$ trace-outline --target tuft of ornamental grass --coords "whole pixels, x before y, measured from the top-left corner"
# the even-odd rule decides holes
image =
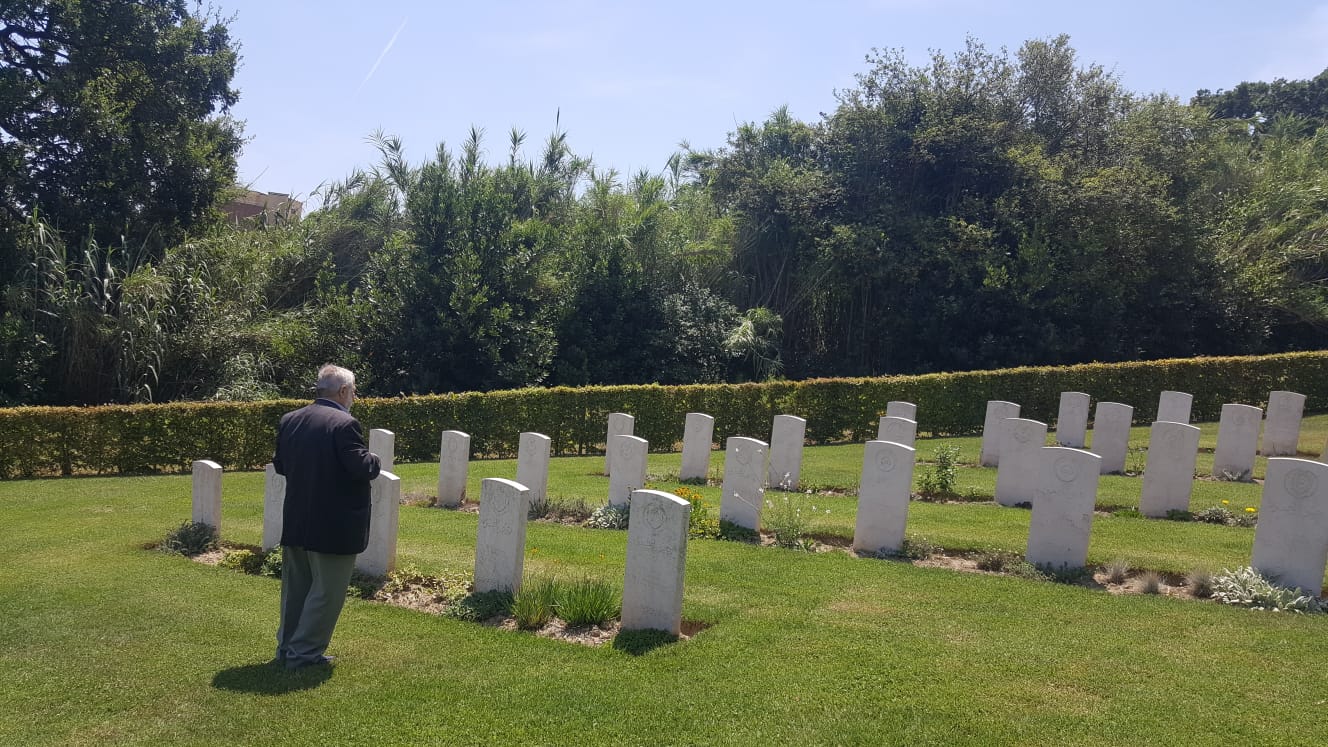
[[[542,500],[531,504],[528,514],[529,519],[545,519],[553,521],[571,520],[577,522],[586,522],[596,511],[582,498],[570,498],[551,496],[547,496]]]
[[[1215,572],[1207,566],[1201,566],[1190,571],[1186,577],[1186,582],[1194,596],[1198,598],[1208,598],[1212,596],[1214,590]]]
[[[1131,569],[1129,563],[1123,559],[1117,557],[1103,566],[1103,571],[1110,583],[1118,585],[1124,583]]]
[[[1164,580],[1162,575],[1155,571],[1149,571],[1140,576],[1140,589],[1143,594],[1160,594],[1164,586]]]
[[[518,627],[523,630],[530,630],[542,628],[554,618],[560,593],[559,583],[553,578],[535,578],[523,584],[522,589],[512,598],[511,611]]]
[[[569,625],[575,627],[605,624],[619,615],[621,604],[620,592],[612,583],[591,577],[583,577],[562,586],[556,606],[557,615]]]

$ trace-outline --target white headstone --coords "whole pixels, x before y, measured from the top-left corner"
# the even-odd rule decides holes
[[[371,483],[371,510],[368,547],[356,557],[355,569],[370,576],[384,576],[395,570],[401,490],[400,479],[392,473],[384,470]]]
[[[674,495],[656,490],[637,490],[632,493],[627,544],[627,554],[621,613],[622,630],[661,630],[675,636],[680,635],[687,544],[691,503]]]
[[[878,425],[878,432],[876,440],[896,443],[911,447],[915,447],[915,441],[917,425],[916,421],[900,417],[887,416],[880,418]]]
[[[629,502],[632,492],[643,488],[646,480],[648,442],[640,437],[625,435],[619,435],[612,438],[610,448],[613,452],[614,467],[610,477],[610,484],[608,502],[612,505],[623,505]]]
[[[705,480],[708,474],[710,455],[713,438],[714,418],[706,413],[687,413],[679,476],[679,480]]]
[[[1061,392],[1056,431],[1056,440],[1060,445],[1073,448],[1084,448],[1086,440],[1087,426],[1090,407],[1090,395],[1080,392]]]
[[[1100,472],[1100,456],[1073,448],[1045,447],[1040,450],[1038,488],[1033,504],[1026,553],[1027,562],[1057,570],[1083,567],[1086,561]]]
[[[198,460],[193,462],[192,471],[192,511],[191,518],[193,522],[211,525],[220,535],[221,527],[222,467],[211,460]]]
[[[995,467],[999,465],[1000,444],[1004,428],[1003,421],[1007,419],[1018,418],[1020,413],[1020,404],[1004,401],[988,401],[985,415],[981,448],[980,464],[984,467]]]
[[[1163,518],[1171,511],[1188,511],[1191,496],[1200,434],[1200,429],[1186,424],[1166,422],[1156,422],[1151,426],[1147,458],[1140,499],[1140,510],[1146,517]]]
[[[1305,395],[1288,391],[1275,391],[1270,394],[1264,428],[1262,453],[1266,456],[1293,456],[1297,455],[1300,426],[1306,399]]]
[[[1239,404],[1224,404],[1222,408],[1217,441],[1212,470],[1212,476],[1220,480],[1252,481],[1263,414],[1261,408]]]
[[[1098,402],[1094,421],[1091,451],[1101,458],[1100,466],[1101,474],[1115,474],[1124,472],[1133,413],[1133,407],[1124,404],[1111,402]]]
[[[605,474],[611,475],[614,466],[613,461],[613,452],[611,448],[615,436],[622,435],[632,435],[634,431],[634,416],[624,413],[610,413],[608,417],[605,446],[606,450],[605,461]]]
[[[853,549],[864,552],[888,553],[901,551],[904,539],[915,461],[915,448],[897,443],[878,440],[866,442],[859,490]]]
[[[1177,391],[1163,391],[1160,395],[1157,416],[1154,421],[1173,422],[1189,424],[1191,416],[1192,402],[1193,398],[1191,394]]]
[[[761,510],[763,505],[768,445],[758,440],[744,437],[731,437],[727,439],[720,512],[720,519],[754,530],[759,530]]]
[[[263,529],[261,547],[265,552],[279,546],[283,527],[283,516],[286,480],[284,476],[277,473],[273,464],[266,464],[263,516]]]
[[[1311,460],[1292,458],[1273,458],[1268,460],[1251,561],[1251,566],[1281,586],[1301,588],[1306,594],[1320,596],[1328,555],[1328,465]]]
[[[516,482],[526,487],[529,492],[527,497],[528,505],[533,506],[542,504],[546,500],[551,449],[551,438],[543,434],[532,432],[522,432],[520,436],[516,475]]]
[[[995,500],[1002,505],[1012,506],[1033,501],[1037,488],[1040,449],[1044,447],[1047,434],[1047,424],[1038,421],[1018,418],[1008,418],[1003,421],[1003,432],[1000,444],[1000,459],[995,487]]]
[[[379,457],[381,471],[394,472],[395,436],[394,432],[383,429],[371,429],[369,433],[368,450]]]
[[[795,490],[798,486],[806,425],[805,419],[790,415],[779,415],[774,417],[769,452],[768,485],[786,490]]]
[[[529,491],[519,483],[499,478],[487,478],[482,480],[474,578],[475,592],[505,591],[515,594],[520,590],[523,570]]]
[[[470,434],[457,430],[449,430],[442,433],[440,443],[439,473],[437,491],[437,505],[443,507],[457,507],[465,500],[471,439]]]
[[[898,417],[916,421],[916,413],[917,407],[914,403],[903,401],[888,401],[885,417]]]

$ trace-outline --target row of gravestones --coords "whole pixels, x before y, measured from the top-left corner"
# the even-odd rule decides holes
[[[630,504],[627,556],[620,624],[624,630],[653,629],[680,634],[684,573],[691,504],[671,493],[633,489],[613,502]],[[517,481],[491,477],[482,481],[475,565],[475,591],[519,591],[522,582],[526,523],[535,489],[542,498],[548,484],[549,437],[535,433],[522,433],[520,439]],[[399,477],[392,473],[394,433],[379,429],[370,430],[369,451],[379,455],[382,471],[371,483],[370,537],[367,549],[356,557],[355,570],[378,577],[395,570],[401,490]],[[214,462],[202,459],[193,463],[192,520],[210,525],[221,533],[222,468]],[[266,469],[262,550],[267,551],[279,545],[282,528],[285,480],[270,463]],[[470,436],[455,430],[444,433],[440,466],[452,467],[445,472],[440,469],[440,483],[460,477],[463,495]],[[640,440],[641,448],[624,457],[640,464],[637,486],[645,483],[645,441]],[[458,454],[462,455],[460,471],[456,464]],[[519,482],[526,478],[534,488]]]
[[[1016,418],[1002,418],[1003,438],[995,462],[1007,448],[1012,455],[997,475],[998,501],[1008,504],[1026,502],[1034,505],[1028,544],[1029,561],[1059,567],[1084,565],[1102,455],[1065,448],[1045,447],[1046,425]],[[874,552],[896,551],[902,547],[915,458],[916,408],[911,403],[891,402],[878,427],[878,439],[866,444],[853,548]],[[1282,465],[1282,459],[1270,461],[1270,472],[1288,470],[1286,497],[1270,496],[1267,482],[1264,499],[1267,512],[1290,501],[1294,519],[1289,522],[1261,522],[1260,526],[1280,525],[1263,534],[1278,539],[1256,540],[1253,565],[1310,589],[1320,586],[1313,573],[1316,561],[1320,580],[1328,548],[1328,507],[1318,508],[1317,489],[1328,484],[1313,471]],[[770,446],[754,438],[734,437],[727,440],[720,519],[758,530],[766,485],[796,486],[806,421],[786,414],[775,417]],[[357,560],[357,568],[376,576],[394,568],[400,481],[391,473],[393,433],[379,429],[370,431],[370,449],[381,456],[385,474],[374,482],[371,545]],[[634,422],[630,414],[612,413],[606,438],[606,470],[610,475],[610,503],[621,504],[639,495],[659,492],[635,490],[644,483],[647,442],[630,434]],[[1159,459],[1151,445],[1145,477],[1145,494],[1161,494],[1164,506],[1179,492],[1180,476],[1185,476],[1184,501],[1187,506],[1195,458],[1190,456],[1188,474],[1174,452],[1185,452],[1189,441],[1157,430],[1157,425],[1190,428],[1179,423],[1158,423],[1154,429]],[[516,482],[500,480],[506,490],[520,488],[520,506],[542,499],[547,488],[550,440],[540,433],[521,434]],[[439,504],[456,505],[463,499],[469,455],[469,436],[459,431],[444,432],[440,450]],[[511,553],[483,538],[502,522],[485,521],[483,503],[476,561],[477,590],[482,576],[492,588],[516,588],[520,584],[519,557],[514,567]],[[195,464],[195,520],[220,525],[220,466],[204,461]],[[713,417],[690,412],[684,437],[684,459],[701,478],[708,470]],[[269,466],[265,493],[264,550],[279,542],[284,480]],[[632,563],[629,536],[628,587],[644,578],[650,589],[681,589],[681,574],[675,584],[661,579],[659,558]],[[634,587],[630,597],[648,599],[650,613],[632,619],[680,619],[680,606],[666,604],[658,594],[642,594]],[[1073,419],[1074,406],[1062,410],[1064,423]],[[644,539],[647,549],[660,545],[659,538]],[[646,520],[655,534],[666,524]],[[1188,400],[1184,412],[1167,413],[1188,421]],[[991,413],[1013,403],[989,403]],[[1098,446],[1100,424],[1095,423],[1094,446]],[[1094,466],[1090,485],[1084,465]],[[498,530],[498,537],[514,536],[514,532]],[[646,625],[676,632],[674,626]],[[1295,431],[1304,399],[1300,396]],[[215,492],[215,501],[198,498]],[[1283,539],[1298,531],[1295,542]],[[1302,541],[1307,530],[1312,541]],[[988,438],[984,427],[984,454]],[[642,549],[642,558],[654,557]]]
[[[1224,404],[1222,410],[1212,475],[1219,479],[1248,481],[1251,477],[1259,442],[1260,427],[1264,414],[1260,408],[1241,404]],[[1111,474],[1123,472],[1134,408],[1120,403],[1099,401],[1094,419],[1092,452],[1102,457],[1101,474]],[[1296,392],[1276,391],[1270,394],[1262,451],[1265,456],[1296,456],[1305,396]],[[1060,445],[1075,448],[1085,448],[1090,397],[1082,392],[1062,392],[1057,420],[1056,441]],[[1004,401],[989,401],[985,417],[980,462],[982,466],[997,466],[1010,425],[1006,420],[1019,419],[1020,405]],[[1161,394],[1154,429],[1163,424],[1166,436],[1173,439],[1178,432],[1187,440],[1193,439],[1196,453],[1199,431],[1189,425],[1192,395],[1182,392],[1166,391]],[[1046,434],[1046,425],[1025,419],[1022,431],[1041,425],[1043,439]],[[1171,425],[1184,425],[1182,430]]]
[[[1044,446],[1048,430],[1045,423],[1019,418],[1018,405],[1000,401],[989,402],[983,438],[982,464],[998,466],[995,498],[1001,505],[1032,505],[1027,560],[1055,567],[1078,567],[1085,564],[1099,475],[1121,471],[1133,408],[1117,403],[1099,403],[1091,452],[1083,450],[1089,395],[1071,392],[1062,394],[1057,433],[1058,448]],[[1328,558],[1328,463],[1273,456],[1268,462],[1262,496],[1263,511],[1257,526],[1251,566],[1285,584],[1318,596]],[[1165,391],[1159,406],[1159,417],[1175,418],[1152,424],[1140,502],[1140,513],[1156,518],[1190,508],[1200,429],[1188,425],[1190,394]],[[1223,406],[1213,473],[1218,479],[1251,479],[1263,412],[1256,407],[1229,403]],[[1263,447],[1265,455],[1295,454],[1305,397],[1292,391],[1271,393]]]

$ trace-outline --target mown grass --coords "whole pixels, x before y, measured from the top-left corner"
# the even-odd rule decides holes
[[[1286,744],[1304,739],[1307,715],[1324,712],[1321,664],[1328,655],[1328,616],[1277,615],[1151,596],[1120,597],[1072,586],[914,567],[900,563],[702,540],[689,542],[684,616],[712,624],[692,641],[655,648],[639,656],[609,647],[594,649],[351,599],[332,647],[341,658],[333,670],[292,676],[269,668],[279,583],[141,549],[189,516],[188,476],[0,482],[0,744],[473,744],[517,741],[540,744],[896,744]],[[1247,564],[1253,529],[1099,515],[1095,520],[1089,560],[1176,571]],[[622,581],[626,534],[533,522],[527,538],[527,572]],[[949,548],[1023,548],[1030,512],[984,504],[911,504],[909,529]],[[474,560],[475,514],[406,506],[401,512],[400,561],[430,572],[468,568]],[[846,495],[813,495],[825,531],[851,534],[860,445],[807,449],[804,480],[851,489]],[[223,536],[252,544],[261,537],[262,474],[226,474]],[[550,494],[602,502],[608,486],[593,458],[553,460]],[[1258,506],[1258,486],[1200,482],[1194,500]],[[1137,506],[1138,478],[1103,478],[1102,500]],[[400,465],[407,492],[433,492],[436,465]],[[676,486],[677,455],[651,455],[649,470],[663,489]],[[514,462],[473,463],[470,496],[478,497],[479,478],[514,474]],[[960,487],[989,488],[993,470],[961,469]],[[971,462],[977,439],[920,440],[923,459],[937,443],[954,442]],[[717,503],[718,487],[704,486],[701,494]],[[1325,428],[1321,418],[1307,420],[1306,431]]]

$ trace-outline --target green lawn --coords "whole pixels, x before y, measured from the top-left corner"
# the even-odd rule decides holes
[[[1321,667],[1328,658],[1328,617],[1272,614],[1158,597],[1119,596],[1077,587],[858,559],[839,552],[814,554],[706,540],[689,543],[684,616],[713,624],[694,639],[636,656],[608,647],[593,649],[358,600],[349,601],[331,651],[342,657],[330,674],[289,675],[260,666],[271,656],[279,583],[140,549],[189,516],[189,477],[165,476],[0,482],[0,740],[2,745],[161,744],[874,744],[1289,744],[1316,734],[1328,703]],[[1090,561],[1126,558],[1138,566],[1174,571],[1247,564],[1253,529],[1099,515],[1095,520]],[[949,548],[1024,548],[1029,512],[987,504],[911,504],[909,529]],[[626,533],[532,523],[528,533],[527,571],[622,579]],[[430,572],[471,567],[476,515],[406,506],[401,512],[400,561]],[[808,448],[802,476],[811,484],[851,489],[849,494],[806,497],[832,513],[820,519],[827,531],[851,532],[861,445]],[[226,474],[223,535],[234,542],[258,542],[261,532],[262,474]],[[599,503],[608,491],[600,457],[553,459],[550,493]],[[1258,505],[1259,486],[1199,482],[1193,505]],[[1103,478],[1099,503],[1137,506],[1139,477]],[[437,465],[400,465],[406,492],[433,493]],[[651,455],[649,471],[662,489],[672,488],[678,455]],[[479,478],[515,474],[513,461],[472,463],[470,493],[477,497]],[[968,462],[976,459],[978,439],[920,440],[919,457],[929,459],[936,445],[954,443]],[[1301,449],[1317,456],[1328,426],[1323,416],[1306,420]],[[960,485],[989,493],[995,471],[965,468]],[[1216,427],[1205,426],[1205,447],[1212,449]],[[717,486],[701,492],[717,501]]]

